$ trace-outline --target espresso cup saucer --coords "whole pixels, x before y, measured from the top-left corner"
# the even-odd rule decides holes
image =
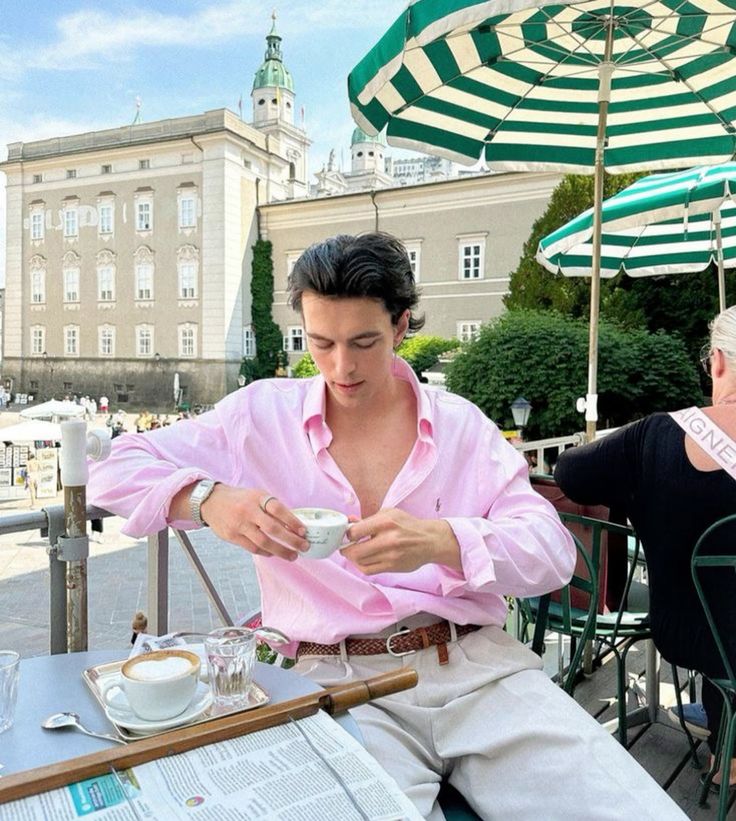
[[[124,692],[118,688],[111,697],[111,704],[105,706],[105,712],[109,720],[132,733],[139,735],[146,735],[177,727],[195,720],[211,706],[213,698],[209,688],[204,682],[198,682],[195,694],[188,706],[182,713],[167,719],[154,721],[144,719],[138,716],[131,710]]]

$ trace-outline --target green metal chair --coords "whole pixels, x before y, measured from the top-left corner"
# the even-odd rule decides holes
[[[553,600],[554,593],[549,593],[537,598],[517,600],[524,620],[535,625],[532,641],[532,650],[541,656],[545,650],[544,637],[547,629],[577,637],[576,647],[571,648],[572,656],[566,675],[560,670],[560,685],[571,695],[574,689],[577,672],[580,666],[586,642],[592,638],[595,627],[598,607],[598,586],[595,568],[586,548],[577,536],[572,534],[578,557],[576,571],[568,584],[556,594],[560,601]],[[573,591],[577,591],[587,599],[587,608],[573,606]],[[555,628],[553,624],[561,626],[559,631]]]
[[[714,763],[704,780],[699,802],[703,807],[714,776],[720,768],[725,780],[729,777],[736,739],[736,714],[733,701],[736,696],[736,678],[734,671],[736,656],[728,651],[722,635],[727,631],[733,641],[734,619],[733,612],[736,605],[736,580],[732,574],[730,590],[726,588],[726,574],[729,570],[736,575],[736,555],[727,552],[726,545],[736,550],[736,513],[719,520],[706,529],[696,543],[691,560],[691,570],[693,581],[723,666],[723,673],[720,677],[706,676],[720,692],[724,701],[724,709],[719,731],[718,748],[714,757]],[[727,816],[730,789],[720,789],[718,820],[723,821]],[[708,576],[708,571],[718,569],[719,595],[717,600],[712,594],[712,590],[707,591],[705,585],[711,588],[712,578]],[[725,603],[726,613],[714,612],[719,603]]]
[[[592,594],[586,608],[570,603],[570,590],[577,586],[576,579],[561,591],[558,602],[554,594],[522,601],[522,607],[527,609],[526,619],[536,622],[531,649],[541,655],[544,651],[544,637],[547,630],[571,637],[573,655],[562,685],[571,695],[580,676],[580,663],[586,640],[591,639],[613,652],[617,666],[617,705],[619,741],[626,747],[628,730],[626,661],[629,650],[636,641],[651,638],[647,612],[629,612],[625,608],[632,586],[641,548],[639,539],[629,526],[575,514],[559,512],[559,516],[569,529],[578,549],[578,556],[585,555],[585,568],[589,567],[588,586]],[[634,542],[629,557],[629,568],[619,606],[614,612],[598,613],[599,595],[598,573],[601,566],[603,541],[606,534],[616,534]]]

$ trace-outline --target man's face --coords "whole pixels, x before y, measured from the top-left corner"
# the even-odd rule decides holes
[[[342,298],[324,297],[307,290],[302,297],[302,309],[309,350],[326,383],[331,395],[340,407],[354,407],[369,403],[377,398],[390,386],[393,351],[403,337],[408,325],[408,310],[394,326],[390,314],[380,301],[369,298]]]

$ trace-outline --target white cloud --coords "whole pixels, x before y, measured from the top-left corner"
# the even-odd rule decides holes
[[[59,17],[56,26],[58,37],[48,44],[37,43],[26,47],[0,42],[0,76],[16,77],[26,68],[64,70],[96,67],[98,60],[130,60],[135,50],[144,47],[189,46],[193,48],[207,47],[249,35],[263,35],[269,22],[264,13],[263,5],[252,0],[228,0],[202,6],[190,14],[173,14],[144,9],[132,9],[122,13],[86,9]],[[291,37],[310,36],[315,26],[328,31],[338,31],[373,28],[376,20],[392,21],[405,4],[399,0],[375,0],[368,15],[364,9],[336,0],[326,0],[318,4],[311,0],[296,0],[288,4],[283,16],[278,18],[278,31]]]

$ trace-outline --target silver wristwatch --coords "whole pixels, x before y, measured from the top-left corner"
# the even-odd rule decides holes
[[[194,487],[189,498],[189,510],[191,519],[198,525],[206,527],[208,526],[201,515],[201,505],[208,499],[217,483],[210,479],[202,479]]]

